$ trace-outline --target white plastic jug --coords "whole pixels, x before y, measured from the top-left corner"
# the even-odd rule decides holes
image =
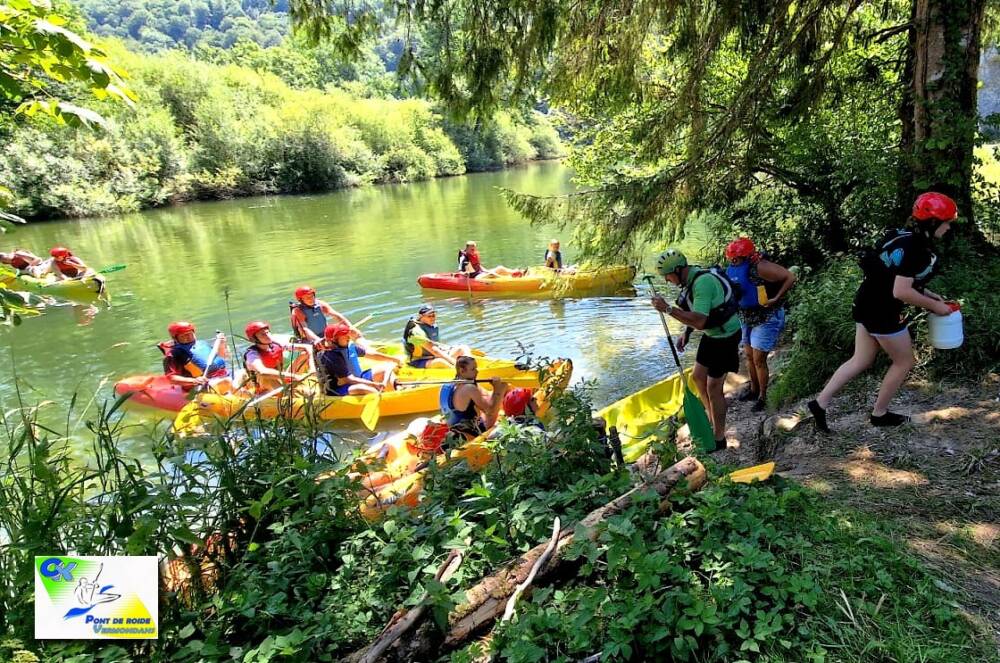
[[[962,312],[957,310],[943,316],[928,314],[929,326],[929,338],[933,347],[939,349],[952,349],[960,347],[964,340]]]

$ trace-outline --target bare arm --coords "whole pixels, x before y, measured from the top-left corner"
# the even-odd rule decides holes
[[[319,304],[324,314],[335,321],[338,324],[343,324],[349,327],[351,330],[353,337],[361,337],[361,331],[355,327],[347,317],[335,310],[326,301],[320,301]]]
[[[913,288],[913,278],[900,276],[896,276],[893,285],[893,297],[899,300],[912,305],[920,307],[939,315],[947,315],[951,312],[951,308],[941,300],[926,295],[919,292]]]
[[[760,277],[769,282],[781,282],[781,287],[774,297],[768,300],[767,305],[771,306],[778,303],[791,288],[797,280],[796,275],[785,268],[775,263],[761,259],[757,266],[757,270]]]

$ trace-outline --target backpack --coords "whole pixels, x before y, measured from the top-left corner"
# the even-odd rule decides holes
[[[684,310],[690,311],[690,293],[696,281],[706,274],[710,274],[719,280],[724,292],[724,301],[710,310],[705,325],[706,329],[722,326],[739,311],[739,302],[743,295],[743,288],[737,283],[729,279],[725,271],[718,266],[710,266],[697,273],[691,283],[683,289],[677,301],[677,305]]]

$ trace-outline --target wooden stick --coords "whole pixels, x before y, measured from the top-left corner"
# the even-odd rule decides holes
[[[417,607],[408,611],[398,611],[371,645],[367,648],[352,655],[347,659],[361,663],[375,663],[385,652],[389,648],[417,622],[426,610],[427,593],[425,593]],[[457,549],[453,549],[439,568],[435,576],[436,580],[443,583],[452,577],[461,564],[464,558],[464,553]]]
[[[556,517],[553,523],[553,531],[549,542],[542,554],[532,567],[527,578],[516,589],[507,603],[504,613],[500,621],[505,622],[509,620],[513,615],[516,603],[524,592],[529,588],[540,568],[544,567],[553,553],[561,531],[560,518]]]

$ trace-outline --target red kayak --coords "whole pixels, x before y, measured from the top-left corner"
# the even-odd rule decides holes
[[[571,297],[592,294],[610,294],[629,286],[637,273],[633,267],[617,266],[575,271],[566,270],[558,271],[542,267],[531,267],[523,274],[508,276],[495,276],[482,275],[473,278],[461,273],[437,273],[421,275],[416,281],[423,289],[462,292],[503,294],[518,296],[542,295]]]
[[[167,376],[160,374],[142,374],[127,377],[117,382],[114,388],[116,395],[132,394],[128,402],[134,404],[175,412],[179,411],[189,403],[189,392],[178,385],[171,383]]]

